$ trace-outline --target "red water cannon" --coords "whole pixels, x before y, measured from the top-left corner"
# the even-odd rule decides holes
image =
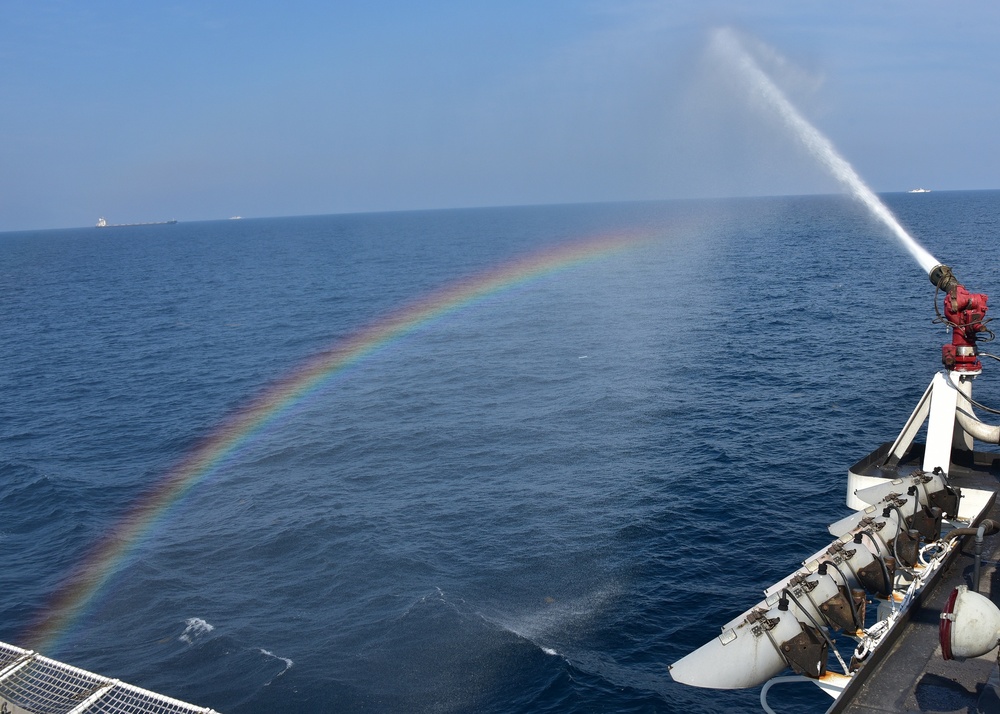
[[[982,366],[978,358],[977,343],[980,333],[992,334],[985,328],[988,296],[980,293],[970,293],[957,280],[948,266],[938,265],[931,270],[929,275],[931,282],[946,294],[944,302],[944,315],[938,314],[939,320],[952,328],[952,342],[942,346],[942,362],[948,370],[968,373],[981,371]]]

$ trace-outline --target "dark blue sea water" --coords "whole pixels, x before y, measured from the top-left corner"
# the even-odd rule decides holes
[[[176,506],[47,655],[224,712],[755,712],[758,692],[717,692],[676,686],[665,669],[759,599],[759,592],[829,541],[825,526],[843,516],[846,467],[897,432],[936,369],[945,332],[933,324],[933,288],[917,266],[863,210],[841,196],[741,200],[517,208],[268,219],[0,234],[0,639],[17,644],[59,584],[142,494],[230,414],[312,355],[426,293],[528,253],[590,236],[638,229],[657,236],[650,244],[514,287],[434,321],[370,357],[277,422]],[[1000,293],[1000,191],[885,196],[905,226],[974,291]],[[770,697],[789,711],[825,706],[824,694],[801,690]],[[1000,404],[1000,392],[988,373],[976,383],[980,400]]]

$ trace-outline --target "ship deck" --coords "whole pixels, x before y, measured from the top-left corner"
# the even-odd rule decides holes
[[[965,713],[1000,713],[1000,678],[997,674],[997,650],[982,657],[961,662],[943,659],[939,642],[939,616],[952,590],[963,583],[973,588],[973,536],[966,536],[943,571],[925,591],[910,611],[907,626],[895,628],[895,640],[883,644],[876,656],[862,667],[833,706],[828,710],[828,714],[895,714],[915,712],[948,714]],[[1000,486],[1000,453],[975,452],[972,459],[962,459],[966,463],[952,465],[949,478],[952,484],[961,488],[973,488],[996,492]],[[1000,572],[996,569],[1000,556],[1000,535],[984,539],[979,591],[996,602],[1000,596]],[[995,497],[985,517],[1000,523],[1000,505]],[[910,465],[919,462],[922,450],[916,450],[906,458]],[[909,465],[905,462],[900,464],[901,472]]]

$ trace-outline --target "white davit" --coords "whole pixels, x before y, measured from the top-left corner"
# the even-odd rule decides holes
[[[45,657],[0,641],[0,711],[11,714],[201,714],[219,714],[210,708],[199,707],[105,677]]]

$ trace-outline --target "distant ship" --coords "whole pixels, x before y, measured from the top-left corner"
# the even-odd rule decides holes
[[[100,217],[95,227],[123,227],[138,226],[161,225],[177,224],[177,220],[173,219],[165,221],[155,222],[134,223],[124,224],[109,224],[104,217]]]
[[[928,193],[932,191],[929,189],[921,188],[918,188],[910,190],[909,189],[908,193]]]

